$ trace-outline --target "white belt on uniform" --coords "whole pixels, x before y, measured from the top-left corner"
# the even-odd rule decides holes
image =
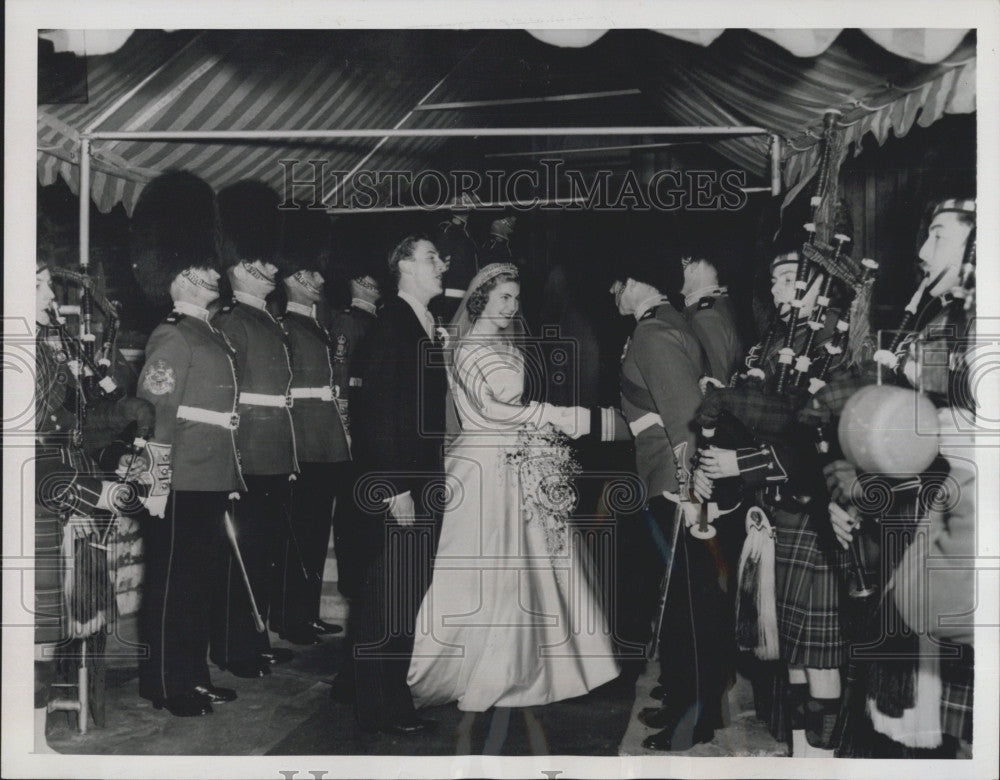
[[[283,407],[292,405],[291,400],[292,396],[263,394],[259,393],[245,392],[240,392],[239,397],[239,402],[247,405],[271,407]]]
[[[291,395],[292,399],[318,399],[324,401],[334,401],[337,395],[333,387],[326,386],[321,387],[305,388],[291,388]]]
[[[231,412],[218,412],[184,405],[180,405],[177,409],[176,418],[213,425],[233,430],[239,427],[239,415]]]
[[[628,424],[633,436],[637,436],[643,431],[655,425],[665,427],[659,414],[653,412],[649,412]]]

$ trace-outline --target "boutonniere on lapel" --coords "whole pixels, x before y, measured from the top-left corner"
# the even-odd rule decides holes
[[[443,348],[448,348],[450,345],[450,341],[449,334],[440,317],[436,318],[434,331],[436,344]]]

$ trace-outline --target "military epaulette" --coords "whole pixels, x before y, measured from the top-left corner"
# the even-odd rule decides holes
[[[700,299],[697,306],[697,310],[701,310],[713,308],[716,300],[715,296],[707,296]]]
[[[186,314],[177,311],[173,311],[163,320],[164,324],[176,325],[185,318]]]

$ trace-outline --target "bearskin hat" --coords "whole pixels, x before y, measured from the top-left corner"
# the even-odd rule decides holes
[[[651,230],[638,230],[625,250],[615,254],[611,271],[614,281],[624,281],[630,279],[650,285],[664,295],[680,289],[682,280],[682,268],[680,262],[680,255],[670,239]]]
[[[223,266],[228,268],[240,261],[261,261],[277,265],[282,223],[278,194],[261,181],[245,180],[222,189],[217,196],[222,235],[221,250]]]
[[[277,255],[276,265],[282,278],[301,270],[325,272],[330,261],[331,249],[331,222],[325,211],[303,207],[293,210],[282,211],[282,234]]]
[[[130,227],[130,257],[133,271],[141,290],[148,300],[158,305],[170,304],[169,287],[178,273],[192,267],[218,268],[218,236],[215,198],[212,188],[197,176],[184,171],[170,171],[159,176],[144,188],[135,207]]]

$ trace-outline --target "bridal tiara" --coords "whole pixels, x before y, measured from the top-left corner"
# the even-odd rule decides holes
[[[477,288],[497,276],[505,273],[514,275],[515,277],[519,275],[518,267],[514,264],[510,263],[496,263],[487,266],[479,273],[480,278],[476,287]]]

